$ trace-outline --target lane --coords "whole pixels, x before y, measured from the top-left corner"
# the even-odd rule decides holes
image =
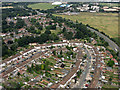
[[[76,86],[76,88],[82,88],[85,82],[85,80],[89,71],[90,63],[89,61],[91,60],[91,56],[88,50],[86,48],[85,51],[87,54],[87,59],[88,57],[87,61],[88,59],[87,64],[85,68],[84,72],[82,72],[82,74],[79,80],[79,85]]]
[[[99,80],[100,75],[101,71],[100,73],[100,67],[99,69],[98,64],[100,64],[100,60],[98,59],[100,59],[99,52],[95,49],[94,48],[96,55],[97,53],[96,59],[96,63],[95,67],[94,76],[92,80],[90,86],[89,84],[89,88],[96,88],[97,85]]]

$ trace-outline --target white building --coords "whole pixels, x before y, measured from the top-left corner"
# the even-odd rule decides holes
[[[61,2],[53,2],[52,5],[61,5],[63,3]]]

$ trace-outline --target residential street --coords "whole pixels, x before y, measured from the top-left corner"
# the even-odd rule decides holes
[[[86,49],[87,54],[88,58],[87,64],[84,71],[82,73],[81,77],[78,82],[79,82],[79,85],[76,86],[76,88],[82,88],[85,82],[86,76],[87,78],[87,73],[89,72],[90,62],[91,57],[89,51]]]

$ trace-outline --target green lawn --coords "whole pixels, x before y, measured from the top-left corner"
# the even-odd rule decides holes
[[[83,23],[84,24],[88,24],[93,27],[99,29],[97,30],[102,31],[108,35],[112,38],[113,38],[118,42],[119,41],[118,38],[118,14],[116,13],[94,13],[84,12],[80,12],[80,14],[78,15],[70,15],[72,16],[68,15],[59,15],[53,14],[56,16],[60,16],[64,18],[70,19],[74,21],[78,20],[78,21]]]
[[[52,9],[56,6],[52,6],[52,4],[50,3],[39,3],[35,4],[31,4],[27,6],[30,8],[35,9],[45,10],[50,9]]]
[[[56,30],[50,30],[52,34],[53,33],[57,35],[61,30],[60,29],[60,28],[56,28]]]
[[[104,83],[103,88],[105,88],[107,89],[105,90],[110,90],[108,89],[107,88],[114,88],[114,90],[118,90],[118,87],[107,84],[105,84]]]

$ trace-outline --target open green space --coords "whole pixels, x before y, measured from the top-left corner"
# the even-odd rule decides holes
[[[84,24],[88,24],[93,27],[99,30],[100,31],[104,32],[105,33],[110,36],[110,37],[114,39],[119,43],[120,43],[118,39],[118,38],[119,35],[118,34],[118,14],[116,13],[94,13],[84,12],[80,12],[80,14],[78,15],[63,15],[53,14],[56,16],[60,16],[64,18],[73,20],[74,21],[78,20],[78,21],[83,23]]]
[[[60,31],[61,32],[60,28],[56,28],[56,30],[50,30],[52,34],[53,33],[57,35]]]
[[[118,6],[120,5],[117,3],[100,3],[100,5],[105,6],[113,7]]]
[[[118,90],[118,87],[112,85],[106,84],[104,84],[103,87],[104,88],[108,90],[107,88],[114,88],[114,90]]]
[[[29,8],[36,9],[44,10],[51,9],[52,9],[56,6],[52,6],[52,4],[50,3],[35,3],[37,4],[32,4],[28,5]]]

